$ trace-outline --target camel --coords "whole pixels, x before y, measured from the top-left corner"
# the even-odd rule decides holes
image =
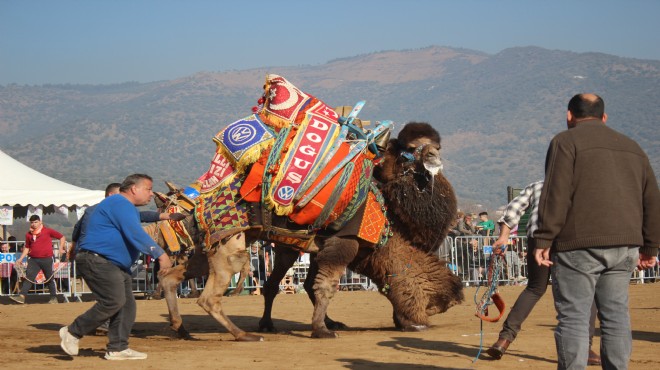
[[[389,211],[388,217],[394,220],[390,242],[379,248],[362,247],[348,266],[351,270],[369,277],[394,306],[393,318],[396,327],[405,331],[424,330],[428,325],[428,317],[444,311],[463,300],[462,283],[435,254],[447,235],[449,226],[456,214],[456,199],[451,185],[439,171],[433,176],[426,167],[436,170],[441,166],[440,155],[440,136],[428,123],[411,122],[403,128],[397,139],[391,140],[387,147],[384,161],[377,167],[373,176],[378,180]],[[271,316],[273,302],[279,291],[278,284],[286,272],[296,260],[298,252],[289,248],[277,248],[276,264],[262,291],[265,299],[265,310],[259,325],[259,331],[275,331]],[[318,269],[317,259],[312,256],[307,278],[303,285],[311,301],[315,303],[314,283]],[[346,327],[343,323],[333,321],[326,315],[324,320],[327,327],[338,329]],[[404,161],[401,153],[411,153]]]
[[[250,224],[234,227],[214,228],[214,217],[225,217],[223,213],[203,213],[198,202],[188,210],[195,213],[197,224],[190,225],[198,242],[193,257],[161,278],[170,314],[171,328],[184,338],[190,338],[177,310],[175,290],[180,281],[209,273],[209,281],[197,302],[224,326],[240,341],[263,340],[261,336],[250,334],[235,326],[222,312],[220,299],[227,289],[231,276],[238,272],[246,272],[247,261],[246,240],[260,239],[277,244],[274,268],[262,291],[265,299],[264,315],[259,323],[259,330],[274,331],[270,312],[280,282],[302,248],[311,254],[310,269],[304,287],[314,306],[311,337],[316,338],[336,338],[336,330],[345,326],[334,321],[327,316],[327,307],[337,288],[341,274],[347,266],[371,278],[393,305],[395,326],[403,330],[424,330],[428,324],[428,316],[443,312],[463,300],[461,281],[433,254],[444,240],[456,212],[456,200],[452,187],[441,173],[440,136],[428,123],[411,123],[403,128],[400,139],[390,140],[386,148],[378,148],[383,158],[373,173],[377,182],[367,183],[368,195],[378,201],[382,189],[384,205],[403,208],[392,212],[379,211],[385,219],[383,229],[376,240],[356,236],[357,230],[368,215],[365,210],[351,214],[339,228],[319,228],[310,234],[308,226],[295,227],[286,216],[262,203],[252,201],[244,194],[230,193],[237,206],[249,208]],[[169,205],[176,204],[182,199],[190,201],[184,192],[176,190],[167,195],[158,194],[160,201]],[[266,151],[261,153],[261,158],[273,157]],[[415,201],[424,201],[424,205],[412,206]],[[249,166],[244,169],[244,174],[251,174]],[[219,192],[228,190],[221,186]]]

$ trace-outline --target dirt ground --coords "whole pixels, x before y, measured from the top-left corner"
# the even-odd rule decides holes
[[[392,325],[390,302],[376,292],[339,292],[331,302],[329,313],[331,317],[348,325],[350,329],[340,332],[338,339],[310,339],[310,322],[312,307],[305,294],[283,295],[277,297],[273,314],[279,334],[265,333],[263,342],[239,343],[196,304],[195,299],[179,299],[185,324],[198,341],[184,341],[174,338],[168,328],[165,301],[138,299],[138,314],[130,343],[131,348],[148,353],[149,359],[141,361],[110,362],[103,359],[106,336],[87,336],[80,341],[80,355],[74,358],[63,353],[59,346],[58,330],[88,308],[92,302],[81,302],[55,305],[41,304],[43,297],[30,297],[28,305],[13,304],[5,297],[0,298],[0,369],[114,369],[118,366],[129,369],[366,369],[556,369],[556,359],[553,332],[556,320],[550,291],[544,296],[523,326],[523,330],[502,360],[492,361],[484,352],[496,339],[502,323],[483,323],[483,350],[478,360],[473,362],[480,350],[480,320],[474,316],[474,288],[465,288],[466,302],[432,318],[432,326],[428,331],[413,333],[396,331]],[[630,285],[634,345],[630,369],[659,369],[658,344],[660,340],[660,284]],[[250,331],[256,329],[263,305],[261,296],[224,297],[224,310],[238,326]],[[509,286],[499,289],[508,307],[512,306],[523,287]],[[594,343],[599,344],[598,332]]]

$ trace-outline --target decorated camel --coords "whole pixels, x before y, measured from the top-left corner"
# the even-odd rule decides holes
[[[247,264],[246,240],[260,239],[277,244],[274,270],[264,287],[265,309],[260,324],[260,330],[274,330],[271,318],[271,309],[280,281],[301,250],[312,254],[309,274],[304,286],[314,305],[312,320],[312,338],[331,338],[337,336],[334,330],[344,325],[327,318],[327,307],[338,286],[339,278],[347,266],[371,278],[393,304],[395,325],[403,330],[420,330],[428,326],[428,316],[442,312],[463,300],[462,283],[434,253],[445,239],[450,222],[455,218],[456,200],[451,186],[441,173],[440,138],[437,132],[427,123],[412,123],[405,126],[397,139],[387,141],[392,122],[382,122],[369,130],[362,127],[357,116],[359,105],[346,117],[341,117],[323,102],[301,91],[280,76],[268,75],[263,94],[253,115],[228,125],[216,135],[217,151],[207,172],[188,188],[158,197],[165,208],[194,214],[196,223],[187,219],[185,228],[192,239],[197,239],[193,257],[160,278],[170,313],[171,327],[183,337],[189,337],[177,309],[176,286],[180,281],[209,273],[209,278],[198,303],[232,333],[237,340],[262,340],[260,336],[247,333],[234,325],[223,313],[220,301],[235,273],[245,271]]]

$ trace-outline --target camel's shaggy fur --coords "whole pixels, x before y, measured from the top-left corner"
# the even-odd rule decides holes
[[[452,273],[446,266],[446,262],[441,260],[434,254],[429,254],[413,247],[399,233],[395,233],[386,245],[372,252],[359,256],[349,267],[355,271],[370,277],[393,305],[395,326],[403,330],[415,330],[422,329],[427,326],[429,316],[444,312],[451,307],[463,301],[462,283],[460,278]]]

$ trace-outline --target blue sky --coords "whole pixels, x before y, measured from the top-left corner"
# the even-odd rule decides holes
[[[599,52],[626,57],[660,60],[660,1],[648,0],[571,0],[534,1],[530,0],[458,0],[454,1],[408,0],[267,1],[255,0],[215,1],[151,0],[77,0],[0,0],[0,86],[12,83],[36,85],[51,83],[109,84],[130,81],[145,82],[178,78],[202,71],[224,71],[270,66],[318,65],[333,59],[386,50],[414,49],[434,45],[471,49],[493,54],[510,47],[531,46],[580,52]]]

